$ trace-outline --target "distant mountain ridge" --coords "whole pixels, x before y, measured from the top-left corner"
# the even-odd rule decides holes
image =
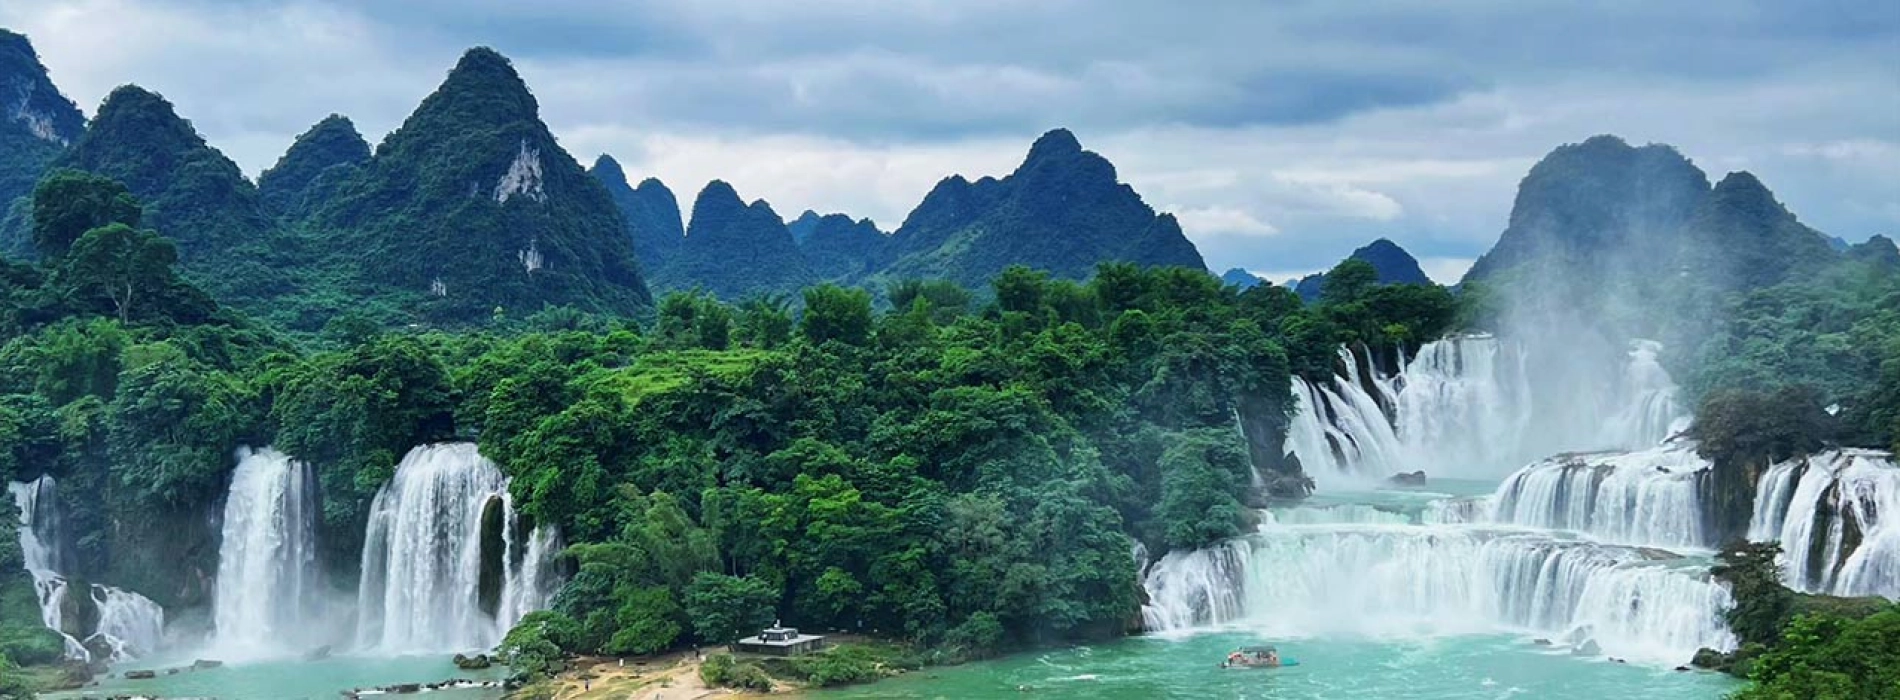
[[[1362,260],[1372,265],[1381,284],[1433,284],[1432,280],[1423,272],[1415,258],[1397,244],[1385,238],[1380,238],[1367,245],[1357,249],[1346,258]],[[1324,282],[1325,273],[1316,273],[1300,279],[1294,289],[1307,303],[1319,300]]]
[[[1000,179],[986,177],[971,181],[957,174],[940,181],[896,231],[888,234],[867,219],[808,211],[789,222],[767,223],[762,216],[739,216],[734,209],[738,196],[722,181],[702,192],[683,236],[676,233],[677,205],[664,185],[650,178],[633,189],[617,161],[603,155],[591,172],[613,195],[657,293],[698,288],[729,300],[761,293],[781,293],[819,281],[868,286],[875,290],[902,279],[945,279],[978,289],[1009,265],[1024,265],[1070,279],[1087,278],[1101,262],[1130,262],[1145,266],[1177,265],[1205,271],[1202,258],[1171,215],[1154,212],[1128,185],[1118,182],[1113,166],[1102,156],[1085,150],[1069,131],[1057,129],[1037,139],[1019,169]],[[700,227],[700,209],[708,204],[720,223]],[[730,230],[742,218],[744,233]],[[761,261],[755,269],[745,261]]]

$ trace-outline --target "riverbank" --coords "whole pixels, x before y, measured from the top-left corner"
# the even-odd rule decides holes
[[[868,684],[946,665],[926,660],[943,660],[943,653],[922,653],[904,644],[854,635],[833,635],[825,651],[795,658],[711,650],[676,652],[654,656],[619,659],[611,657],[581,657],[568,660],[568,667],[555,677],[522,688],[507,696],[511,700],[687,700],[720,696],[742,698],[801,696],[818,689]],[[722,664],[711,673],[701,673],[708,664]]]
[[[739,695],[731,689],[709,687],[699,675],[705,656],[687,652],[674,652],[663,655],[625,659],[606,657],[582,657],[571,661],[568,669],[553,678],[532,684],[509,694],[508,700],[686,700]]]

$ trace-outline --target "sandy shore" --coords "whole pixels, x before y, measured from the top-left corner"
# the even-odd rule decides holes
[[[552,680],[556,700],[685,700],[736,695],[731,689],[708,687],[699,676],[700,658],[695,658],[691,652],[679,652],[665,655],[625,660],[624,667],[619,659],[585,657],[574,661],[574,667]]]

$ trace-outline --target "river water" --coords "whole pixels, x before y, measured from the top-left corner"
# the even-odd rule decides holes
[[[1227,631],[1176,637],[1138,637],[1098,646],[1070,648],[948,668],[928,669],[872,685],[813,693],[814,697],[831,699],[1068,698],[1096,700],[1168,698],[1272,698],[1278,700],[1362,698],[1643,698],[1654,700],[1720,697],[1737,686],[1733,678],[1708,672],[1686,672],[1572,657],[1568,653],[1535,646],[1523,636],[1490,634],[1386,641],[1363,639],[1271,639],[1243,632]],[[1237,646],[1271,642],[1300,665],[1278,669],[1221,669],[1216,663]]]

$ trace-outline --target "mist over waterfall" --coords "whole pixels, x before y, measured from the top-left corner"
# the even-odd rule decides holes
[[[1150,568],[1146,584],[1151,600],[1143,615],[1149,630],[1166,631],[1208,626],[1237,626],[1277,638],[1348,636],[1388,639],[1455,634],[1509,632],[1536,634],[1579,649],[1600,647],[1605,654],[1662,665],[1680,664],[1701,647],[1731,649],[1735,643],[1721,616],[1730,596],[1698,563],[1651,550],[1554,538],[1538,533],[1473,526],[1392,525],[1377,515],[1370,524],[1264,525],[1258,534],[1194,553],[1171,553]]]
[[[1778,541],[1782,547],[1781,561],[1788,586],[1799,590],[1850,596],[1875,595],[1900,599],[1900,470],[1888,452],[1842,448],[1776,464],[1763,472],[1757,484],[1756,502],[1747,537],[1752,541]]]
[[[1636,449],[1657,444],[1684,426],[1685,414],[1675,385],[1658,360],[1659,344],[1638,339],[1618,353],[1586,343],[1573,347],[1555,340],[1509,341],[1486,335],[1467,335],[1428,343],[1393,377],[1369,375],[1358,357],[1342,348],[1339,375],[1326,382],[1299,381],[1295,389],[1298,412],[1288,433],[1288,447],[1321,485],[1363,482],[1399,471],[1423,470],[1434,476],[1494,478],[1531,460],[1570,450]]]
[[[364,648],[396,653],[464,650],[490,647],[526,612],[545,607],[555,582],[550,558],[558,548],[558,535],[550,527],[527,530],[513,507],[505,476],[469,442],[421,446],[410,451],[373,501],[366,532],[358,604],[358,643]],[[485,551],[500,553],[499,561],[484,556]]]
[[[58,507],[56,479],[46,474],[31,482],[9,482],[8,489],[20,514],[18,537],[25,567],[33,579],[43,624],[63,637],[67,658],[89,661],[101,656],[114,661],[130,659],[157,650],[163,639],[165,619],[162,606],[136,593],[101,584],[86,585],[81,592],[97,614],[89,626],[82,620],[69,618],[67,612],[74,592],[64,572],[70,571],[63,531],[63,516]]]
[[[318,568],[315,523],[319,515],[315,477],[309,466],[273,449],[239,449],[224,510],[215,593],[216,645],[224,657],[301,650],[326,642],[324,631],[329,622],[320,617],[325,599]]]
[[[1702,648],[1731,649],[1735,643],[1722,614],[1732,602],[1727,588],[1708,574],[1708,538],[1700,491],[1711,465],[1679,434],[1688,421],[1675,385],[1658,360],[1660,345],[1640,340],[1621,345],[1535,337],[1529,342],[1474,334],[1428,343],[1395,373],[1383,375],[1368,354],[1340,349],[1337,375],[1326,382],[1298,381],[1287,445],[1320,488],[1307,502],[1261,511],[1259,532],[1198,551],[1168,552],[1144,571],[1144,625],[1155,632],[1232,626],[1275,638],[1325,637],[1414,638],[1453,634],[1526,633],[1584,652],[1674,667]],[[1428,473],[1425,490],[1393,491],[1380,484],[1389,475],[1420,470]],[[1463,491],[1437,493],[1441,482]]]

